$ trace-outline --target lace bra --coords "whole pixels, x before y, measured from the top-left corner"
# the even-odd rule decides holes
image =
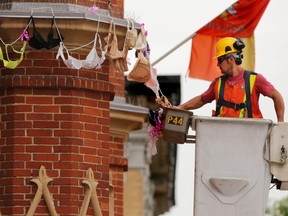
[[[47,41],[45,41],[41,34],[36,30],[36,28],[33,16],[31,16],[29,20],[30,23],[32,20],[33,28],[33,36],[30,38],[29,43],[29,44],[32,48],[39,49],[45,48],[49,50],[59,45],[61,43],[59,42],[63,40],[62,34],[61,36],[58,30],[57,33],[58,38],[56,39],[53,38],[54,33],[53,31],[53,27],[55,22],[55,18],[53,17],[50,30],[47,36]],[[27,30],[28,32],[28,27]]]
[[[80,60],[75,58],[70,55],[68,50],[65,46],[63,42],[61,42],[56,57],[56,59],[58,59],[60,55],[64,63],[68,68],[75,69],[79,69],[83,68],[88,69],[96,68],[97,69],[101,68],[102,63],[106,60],[105,56],[106,52],[102,50],[102,45],[101,41],[100,36],[97,32],[95,35],[93,46],[89,53],[84,60]],[[97,49],[96,50],[97,44],[97,38],[99,43],[101,52],[101,56],[98,56]],[[64,48],[67,55],[67,58],[65,58],[63,50],[64,50]]]
[[[0,48],[0,60],[4,61],[3,62],[4,67],[11,69],[14,69],[22,62],[26,46],[27,42],[28,41],[24,41],[23,44],[23,45],[20,51],[15,50],[12,46],[12,45],[5,44],[5,49],[7,61],[6,59],[4,59],[3,53],[1,47]],[[10,60],[8,53],[8,47],[10,46],[12,48],[13,52],[21,56],[20,57],[18,60]]]

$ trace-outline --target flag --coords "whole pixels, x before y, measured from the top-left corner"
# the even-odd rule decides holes
[[[245,48],[243,50],[243,54],[244,58],[242,60],[242,66],[246,69],[252,71],[254,71],[255,67],[255,48],[254,33],[251,37],[247,38],[243,38],[244,44],[245,42]]]
[[[268,6],[269,0],[238,0],[218,16],[196,32],[196,34],[192,39],[191,56],[188,71],[188,77],[202,79],[212,81],[216,77],[221,75],[219,68],[217,66],[217,60],[213,59],[215,55],[215,47],[216,43],[220,38],[227,37],[239,37],[243,39],[246,45],[246,46],[243,50],[243,67],[248,70],[254,70],[255,55],[254,36],[254,31],[266,8]]]

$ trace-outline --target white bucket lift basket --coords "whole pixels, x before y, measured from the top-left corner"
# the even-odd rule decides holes
[[[269,166],[263,156],[263,149],[267,138],[267,134],[272,123],[271,121],[260,119],[249,119],[206,117],[195,116],[192,121],[193,128],[196,132],[195,177],[194,208],[194,216],[264,216],[267,203],[270,185],[271,177]]]
[[[288,166],[287,162],[288,140],[288,123],[286,122],[281,122],[277,124],[279,125],[275,125],[272,129],[270,137],[270,157],[268,161],[270,164],[271,168],[271,172],[276,179],[280,181],[278,185],[277,184],[277,189],[284,190],[288,190]]]

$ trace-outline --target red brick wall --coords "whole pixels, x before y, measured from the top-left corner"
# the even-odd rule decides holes
[[[111,7],[112,5],[110,13],[113,17],[122,18],[124,17],[124,0],[80,0],[35,0],[31,1],[17,0],[13,0],[13,2],[42,2],[55,3],[74,4],[81,5],[83,6],[90,7],[96,4],[96,6],[101,8],[102,9],[107,10],[108,8],[108,4],[110,1]]]
[[[123,215],[123,171],[127,168],[127,163],[123,156],[123,141],[109,135],[110,118],[109,102],[113,99],[115,93],[122,96],[124,92],[122,77],[116,73],[110,77],[111,67],[106,60],[102,70],[75,70],[69,69],[59,60],[55,60],[55,53],[47,51],[37,52],[32,52],[26,52],[23,62],[14,70],[1,68],[0,73],[0,113],[1,117],[0,126],[1,133],[0,144],[0,207],[2,215],[22,215],[26,214],[35,195],[37,186],[29,181],[38,176],[40,166],[44,164],[48,176],[54,179],[49,189],[53,197],[57,213],[61,215],[78,215],[84,198],[84,189],[82,183],[88,168],[92,168],[95,178],[99,183],[97,191],[103,215],[109,215],[109,173],[111,168],[115,195],[115,215]],[[48,210],[43,198],[36,210],[37,215],[47,214]],[[89,213],[93,211],[90,204]]]
[[[114,212],[115,216],[122,216],[124,212],[123,208],[124,204],[123,202],[124,200],[124,177],[123,172],[127,171],[128,165],[127,159],[123,158],[124,152],[123,146],[124,140],[123,138],[116,137],[112,137],[110,148],[111,157],[110,158],[110,163],[112,174],[112,184],[114,188],[114,206],[115,204]]]
[[[53,183],[49,185],[49,190],[53,198],[57,213],[61,215],[78,215],[84,198],[84,188],[82,182],[85,177],[88,168],[92,168],[95,180],[98,180],[97,192],[103,216],[109,216],[109,183],[112,182],[114,189],[114,211],[116,216],[123,215],[123,174],[127,169],[127,161],[124,157],[123,143],[124,139],[110,134],[110,109],[109,102],[116,96],[124,97],[124,74],[114,71],[114,67],[110,65],[107,59],[100,70],[73,70],[66,67],[61,60],[55,60],[57,50],[51,51],[43,50],[39,51],[27,50],[24,59],[16,69],[12,70],[3,68],[0,62],[0,198],[0,209],[2,216],[11,215],[26,215],[36,192],[37,186],[30,180],[38,177],[40,166],[45,166],[48,176],[53,178]],[[112,0],[111,2],[115,17],[123,17],[124,0]],[[36,210],[36,215],[47,215],[48,210],[43,198]],[[92,6],[94,1],[69,0],[69,3],[75,3],[86,6]],[[103,9],[108,9],[108,0],[100,0],[95,3]],[[79,58],[85,58],[76,52],[72,56]],[[91,203],[87,215],[92,215]]]

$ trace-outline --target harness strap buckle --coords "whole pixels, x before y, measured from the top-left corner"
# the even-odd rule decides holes
[[[234,104],[234,107],[232,107],[236,110],[239,110],[245,108],[246,108],[246,104],[245,103],[242,103],[238,104]]]

